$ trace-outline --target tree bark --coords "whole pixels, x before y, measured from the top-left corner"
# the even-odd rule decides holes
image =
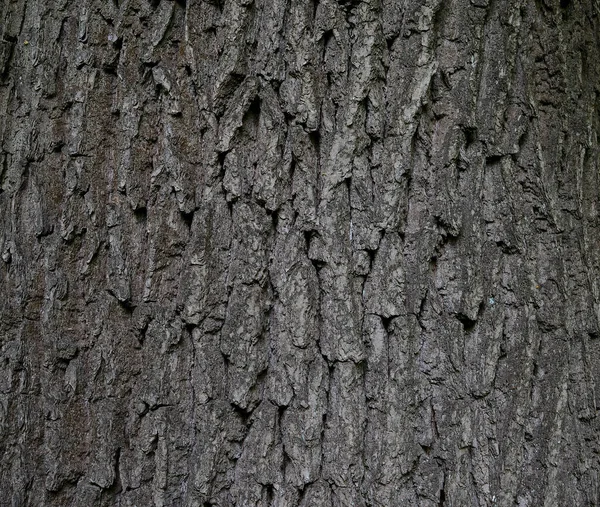
[[[0,74],[0,489],[3,505],[19,506],[547,506],[600,504],[600,447],[596,385],[600,382],[600,5],[597,0],[212,0],[5,0],[1,9]]]

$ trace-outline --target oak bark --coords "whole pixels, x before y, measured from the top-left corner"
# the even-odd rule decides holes
[[[3,0],[0,34],[0,503],[13,506],[542,506],[599,504],[600,279],[600,3],[596,0],[184,0]]]

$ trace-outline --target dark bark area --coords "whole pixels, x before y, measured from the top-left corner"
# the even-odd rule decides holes
[[[600,382],[600,178],[598,135],[600,124],[600,5],[597,0],[290,0],[3,0],[0,21],[0,486],[2,505],[21,506],[517,506],[599,505],[600,449],[596,385]]]

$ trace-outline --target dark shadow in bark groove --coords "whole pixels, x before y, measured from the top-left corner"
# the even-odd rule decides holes
[[[476,319],[472,319],[465,315],[461,313],[457,313],[456,317],[461,323],[465,332],[468,333],[472,331],[475,327],[477,320]]]
[[[195,213],[195,210],[189,211],[191,212],[180,211],[180,215],[184,223],[188,230],[189,232],[191,229]]]

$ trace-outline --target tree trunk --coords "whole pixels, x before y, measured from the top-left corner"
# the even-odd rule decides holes
[[[0,364],[0,504],[13,506],[521,506],[599,505],[600,444],[596,386],[600,381],[600,5],[598,0],[213,0],[3,0],[0,47]]]

